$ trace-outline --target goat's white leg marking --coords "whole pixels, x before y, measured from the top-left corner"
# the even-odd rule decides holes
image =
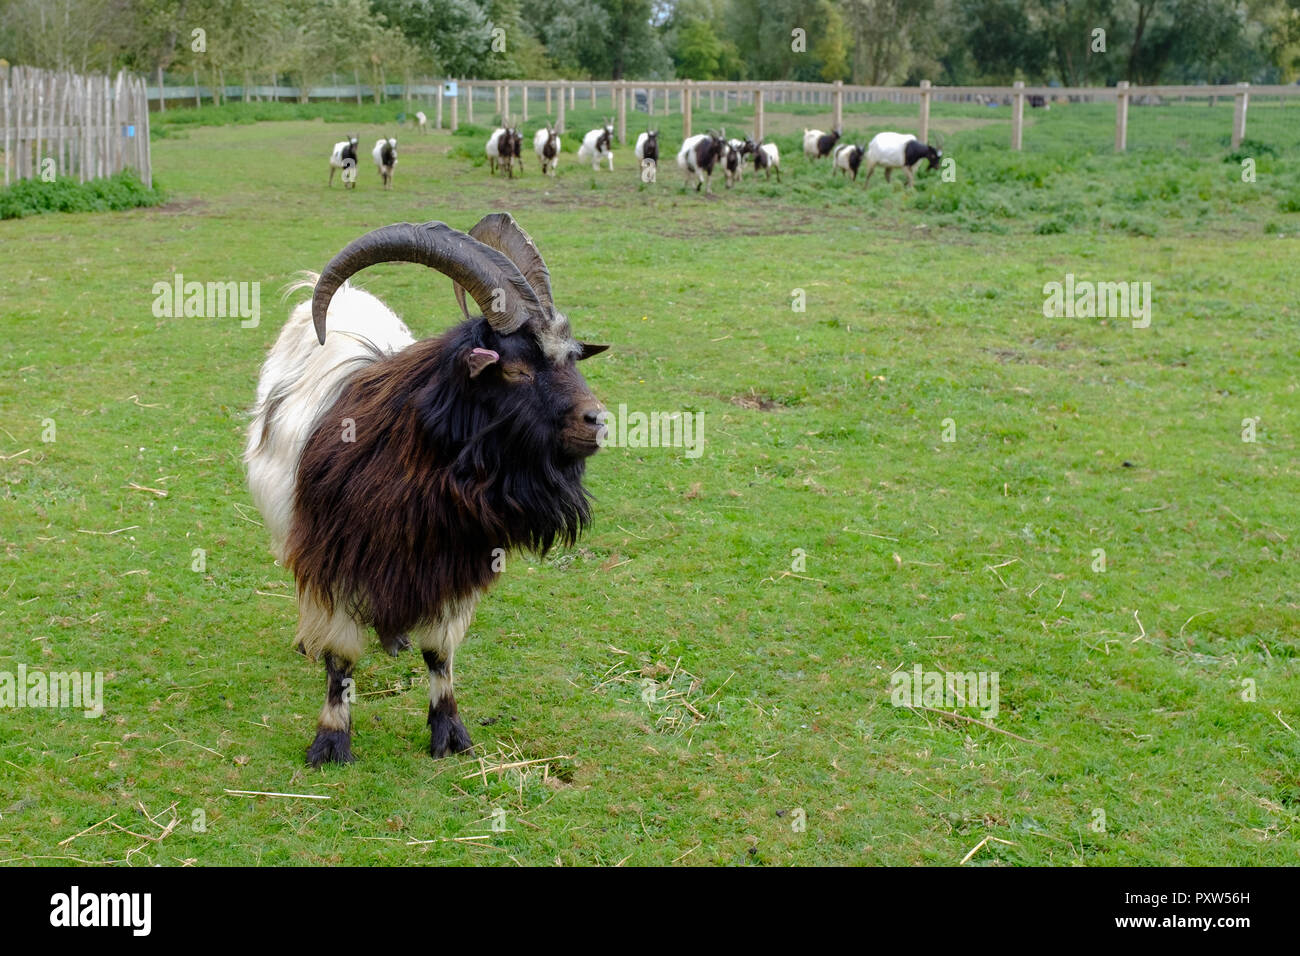
[[[350,736],[351,732],[350,704],[356,692],[352,682],[353,667],[361,655],[363,644],[363,630],[344,610],[342,603],[337,603],[333,611],[328,611],[313,594],[299,589],[299,624],[296,644],[311,659],[324,658],[327,681],[326,698],[318,718],[316,737],[307,753],[307,761],[314,766],[327,762],[351,762]]]
[[[430,754],[437,757],[470,749],[472,745],[468,733],[460,720],[453,690],[454,653],[466,635],[480,596],[475,594],[445,607],[439,620],[416,631],[419,643],[429,674],[429,698]]]

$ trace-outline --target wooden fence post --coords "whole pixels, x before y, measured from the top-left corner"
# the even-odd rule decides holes
[[[521,86],[521,99],[522,103],[521,108],[521,123],[527,123],[528,119],[528,86],[525,84]]]
[[[920,81],[920,109],[918,137],[922,143],[928,143],[929,139],[930,112],[931,100],[931,81],[925,79]]]
[[[10,100],[10,70],[7,66],[0,69],[0,104],[3,108],[2,120],[3,124],[4,178],[4,186],[10,186],[10,163],[11,159],[10,138],[11,113]]]
[[[1235,149],[1240,146],[1245,137],[1246,119],[1249,95],[1248,90],[1250,85],[1247,81],[1238,84],[1239,91],[1235,96],[1235,102],[1231,145]]]
[[[611,95],[617,102],[617,131],[620,144],[626,144],[627,140],[626,115],[627,109],[627,81],[619,80],[615,87],[611,85]]]
[[[1126,152],[1127,134],[1127,123],[1129,107],[1129,81],[1118,81],[1116,97],[1117,104],[1115,138],[1115,152]]]
[[[443,125],[443,97],[444,85],[440,80],[436,94],[435,129],[442,129]]]
[[[683,85],[682,92],[682,104],[683,114],[682,118],[683,128],[683,141],[692,135],[692,110],[693,106],[692,85],[690,80],[686,80]]]
[[[1011,148],[1015,151],[1021,151],[1023,143],[1024,93],[1024,81],[1015,81],[1012,100],[1012,139]]]
[[[501,88],[502,100],[502,126],[506,125],[506,119],[510,113],[510,85],[503,83]]]
[[[454,133],[458,128],[458,114],[460,97],[458,88],[456,96],[451,97],[450,102],[450,131]]]
[[[562,79],[559,84],[558,111],[556,125],[556,132],[560,134],[564,134],[566,119],[566,101],[568,94],[566,87],[568,81]]]
[[[591,108],[594,110],[597,106],[597,89],[594,81],[590,86],[590,98]]]
[[[569,105],[570,110],[576,109],[576,103],[575,99],[576,95],[576,83],[569,83],[566,81],[568,87]]]
[[[147,91],[142,82],[141,97],[141,111],[143,131],[143,150],[145,183],[146,187],[152,188],[152,162],[150,132],[150,123],[148,107]]]
[[[762,141],[764,134],[764,129],[763,90],[757,87],[752,94],[754,117],[755,132],[754,134],[756,143]]]
[[[552,114],[553,109],[552,104],[552,87],[549,83],[545,85],[545,109],[548,119]]]
[[[842,130],[843,126],[843,80],[836,80],[833,95],[833,129]]]
[[[467,82],[465,85],[467,107],[466,111],[468,123],[474,124],[473,95],[473,85]]]

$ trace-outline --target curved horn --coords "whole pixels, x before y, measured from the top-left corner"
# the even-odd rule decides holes
[[[532,239],[509,213],[495,213],[484,217],[468,231],[471,237],[507,256],[520,271],[543,306],[548,320],[554,311],[549,272],[546,265]]]
[[[316,284],[312,300],[313,323],[320,343],[325,341],[327,309],[334,293],[352,275],[369,266],[384,262],[412,262],[428,266],[450,277],[457,286],[468,290],[493,328],[503,335],[516,331],[532,317],[549,320],[549,311],[543,307],[528,281],[506,255],[437,220],[422,224],[398,223],[380,228],[353,240],[329,262]],[[500,301],[498,290],[507,292],[501,309],[492,307]]]

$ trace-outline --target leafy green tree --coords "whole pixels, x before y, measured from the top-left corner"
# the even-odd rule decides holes
[[[682,25],[677,33],[677,43],[673,54],[678,76],[703,80],[716,79],[720,74],[724,49],[711,24],[707,20],[693,19]]]

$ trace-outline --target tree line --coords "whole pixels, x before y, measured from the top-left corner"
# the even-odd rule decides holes
[[[0,0],[0,58],[12,63],[88,72],[127,69],[153,75],[159,70],[201,76],[208,85],[268,83],[273,76],[306,88],[338,75],[377,86],[427,75],[499,79],[671,79],[843,81],[862,84],[1004,84],[1015,80],[1066,85],[1226,82],[1291,83],[1300,75],[1300,0]]]

